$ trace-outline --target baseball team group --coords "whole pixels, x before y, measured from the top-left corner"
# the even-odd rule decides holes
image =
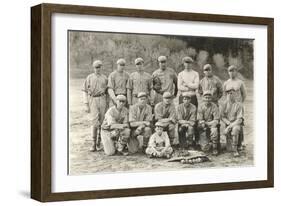
[[[227,68],[229,77],[224,83],[215,75],[211,64],[203,65],[204,77],[200,80],[198,72],[193,69],[195,63],[193,57],[187,56],[182,59],[183,69],[178,75],[172,68],[167,66],[167,56],[158,57],[159,68],[154,71],[152,75],[146,72],[144,65],[145,61],[141,58],[136,58],[134,63],[137,70],[129,75],[125,70],[126,62],[123,58],[116,60],[117,68],[107,77],[102,73],[103,63],[99,59],[93,62],[93,73],[89,74],[83,84],[83,99],[86,111],[91,119],[91,134],[93,141],[91,152],[103,150],[106,155],[129,155],[141,151],[151,158],[155,157],[170,158],[176,150],[182,152],[194,149],[216,156],[220,154],[222,149],[221,140],[226,140],[226,151],[233,153],[233,157],[239,157],[244,147],[244,134],[243,130],[244,122],[244,103],[246,96],[245,82],[238,78],[238,69],[235,65],[231,65]]]

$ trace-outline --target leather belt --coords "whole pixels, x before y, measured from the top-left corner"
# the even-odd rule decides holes
[[[124,95],[126,98],[127,94],[119,93],[120,94],[115,94],[116,96],[120,95]]]
[[[161,95],[165,94],[163,93],[165,92],[156,91],[155,89],[156,93],[157,93]]]
[[[90,96],[92,97],[100,97],[105,95],[105,93],[100,93],[102,94],[92,95]]]

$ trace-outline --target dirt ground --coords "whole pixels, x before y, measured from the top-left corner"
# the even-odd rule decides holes
[[[90,152],[92,141],[90,133],[90,127],[91,123],[88,119],[87,114],[83,111],[82,94],[81,90],[83,79],[71,79],[69,87],[69,175],[79,175],[97,173],[122,172],[127,171],[134,172],[139,171],[172,170],[194,168],[227,167],[231,167],[250,166],[254,164],[253,131],[253,81],[246,81],[247,95],[248,95],[245,104],[245,124],[244,131],[246,148],[239,158],[233,158],[231,154],[223,152],[217,157],[209,156],[211,161],[192,165],[188,164],[182,164],[178,162],[168,162],[164,159],[149,159],[143,154],[139,153],[128,156],[105,156],[103,151],[97,152]]]

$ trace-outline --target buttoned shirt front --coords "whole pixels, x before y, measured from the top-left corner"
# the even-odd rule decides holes
[[[196,107],[190,103],[189,103],[187,107],[183,103],[179,105],[177,109],[177,116],[178,120],[183,120],[195,122],[196,120]]]
[[[147,121],[151,122],[152,120],[152,107],[147,104],[143,106],[143,107],[138,104],[134,104],[136,105],[131,106],[129,112],[129,122],[142,121]]]
[[[167,92],[171,92],[169,93],[173,94],[174,88],[174,83],[178,82],[177,81],[177,76],[175,72],[172,68],[167,67],[165,70],[160,69],[160,68],[153,72],[152,77],[158,77],[160,79],[161,83],[161,90],[160,92],[162,93]]]
[[[155,116],[156,120],[160,120],[166,118],[171,118],[175,123],[176,119],[176,110],[174,104],[172,103],[168,105],[166,105],[162,102],[161,102],[157,104],[156,103],[155,110]]]
[[[235,95],[235,100],[239,102],[244,102],[246,98],[246,92],[245,85],[243,81],[239,79],[231,80],[233,79],[228,79],[223,85],[223,90],[224,92],[228,90],[233,89],[235,90],[234,97]]]
[[[222,104],[220,110],[220,114],[222,118],[225,118],[231,122],[232,122],[238,119],[244,119],[244,109],[243,105],[239,102],[235,102],[231,103],[226,102]]]
[[[220,118],[219,109],[217,105],[211,101],[208,106],[205,102],[204,102],[199,105],[197,115],[197,120],[201,121],[202,120],[203,120],[207,122],[215,120],[219,120]]]
[[[152,81],[152,76],[149,74],[145,72],[143,73],[137,72],[133,72],[130,76],[127,83],[127,89],[128,89],[132,90],[132,94],[135,95],[136,95],[141,92],[145,92],[148,96],[149,95],[151,90],[152,90],[153,86]]]
[[[113,124],[124,124],[128,123],[128,109],[125,107],[124,107],[120,110],[117,109],[116,106],[111,106],[113,107],[109,108],[105,115],[105,118],[102,125],[103,128],[109,127]]]
[[[115,94],[116,95],[121,94],[125,94],[127,93],[126,88],[129,77],[129,75],[128,73],[124,71],[122,72],[115,71],[111,73],[108,78],[108,88],[112,88]]]
[[[200,82],[198,92],[201,96],[207,90],[212,92],[212,95],[213,101],[217,102],[221,97],[222,97],[223,93],[222,83],[218,77],[214,75],[210,76],[212,77],[204,77]]]
[[[105,94],[107,87],[108,81],[106,76],[102,74],[98,75],[98,74],[93,73],[89,75],[88,75],[86,79],[83,84],[82,91],[83,91],[88,94],[87,95],[92,96],[96,96],[100,95]],[[84,103],[88,103],[88,99],[87,96],[84,99]]]

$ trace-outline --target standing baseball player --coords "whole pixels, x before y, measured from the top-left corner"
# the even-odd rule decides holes
[[[138,102],[129,108],[129,119],[130,125],[132,129],[132,138],[137,138],[140,142],[144,152],[146,148],[150,137],[152,132],[151,130],[152,116],[152,110],[151,106],[147,104],[147,94],[144,92],[140,92],[137,97],[138,98]]]
[[[105,75],[101,74],[102,62],[99,60],[97,60],[93,62],[93,68],[94,72],[92,74],[88,75],[84,83],[83,88],[83,97],[84,103],[86,110],[86,112],[91,114],[92,128],[92,134],[93,142],[92,151],[94,151],[99,150],[100,142],[100,136],[99,138],[101,124],[104,119],[104,117],[106,110],[106,100],[107,82],[108,84],[107,79]]]
[[[210,64],[207,64],[203,66],[204,78],[202,79],[201,80],[199,84],[198,93],[202,96],[205,91],[211,91],[212,95],[212,102],[213,102],[218,105],[218,100],[223,96],[223,92],[222,83],[220,79],[216,76],[213,74],[212,67]]]
[[[153,95],[152,90],[153,92],[152,76],[144,71],[144,60],[141,58],[137,58],[136,60],[135,58],[135,63],[137,71],[130,74],[129,79],[127,83],[127,91],[128,103],[129,105],[133,105],[138,102],[138,98],[137,97],[140,92],[145,93],[149,99],[149,103],[152,104],[153,104],[152,97],[153,99]]]
[[[173,95],[169,92],[165,92],[163,95],[163,101],[159,103],[155,106],[155,110],[154,112],[155,116],[155,120],[162,123],[164,126],[164,130],[168,132],[170,141],[170,142],[173,146],[174,139],[175,137],[175,133],[176,115],[176,111],[174,103],[172,102],[173,100]]]
[[[193,68],[193,62],[194,62],[192,58],[188,56],[187,56],[182,59],[182,61],[184,66],[184,70],[178,74],[178,89],[179,91],[178,96],[179,100],[179,104],[182,103],[182,95],[180,95],[184,92],[189,92],[192,94],[191,99],[191,103],[196,106],[197,109],[198,103],[196,93],[197,88],[198,90],[199,84],[199,76],[198,72],[194,71]]]
[[[124,155],[128,155],[128,151],[127,153],[126,149],[130,136],[130,130],[128,122],[128,110],[125,106],[126,102],[126,97],[123,95],[118,95],[116,98],[116,107],[115,105],[113,106],[106,112],[104,121],[103,122],[101,132],[101,138],[103,145],[105,154],[108,155],[114,155],[117,149],[117,152]],[[128,147],[128,148],[130,152],[130,148]]]
[[[177,95],[178,88],[177,87],[177,76],[175,72],[172,68],[167,67],[167,60],[166,56],[160,56],[158,59],[159,65],[159,69],[153,72],[152,76],[153,80],[153,82],[156,82],[156,85],[152,85],[154,86],[155,93],[154,102],[156,104],[160,102],[162,102],[164,92],[168,92],[171,94]]]
[[[219,113],[219,109],[217,105],[216,104],[212,102],[212,92],[210,91],[205,91],[203,94],[203,102],[199,105],[197,115],[199,134],[199,144],[204,152],[208,152],[212,147],[212,154],[214,155],[218,155],[218,125],[220,117]]]
[[[125,59],[121,59],[123,58],[117,60],[117,69],[110,74],[108,78],[108,92],[111,100],[110,102],[110,106],[116,105],[117,101],[116,97],[119,95],[122,95],[127,96],[126,86],[129,78],[129,74],[125,71],[124,70],[126,63]]]
[[[177,109],[178,130],[179,138],[179,145],[181,149],[186,149],[192,145],[193,144],[194,132],[194,128],[196,120],[196,107],[192,104],[190,103],[191,101],[192,94],[189,92],[185,92],[181,94],[183,98],[183,103],[178,106]]]
[[[229,89],[227,90],[226,91],[226,101],[223,105],[222,103],[220,114],[221,112],[221,127],[222,127],[227,139],[227,150],[233,152],[234,157],[236,157],[240,156],[239,151],[239,146],[241,139],[239,139],[239,135],[241,131],[243,126],[244,116],[244,109],[242,103],[235,100],[235,90],[233,89]]]

